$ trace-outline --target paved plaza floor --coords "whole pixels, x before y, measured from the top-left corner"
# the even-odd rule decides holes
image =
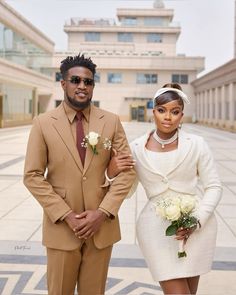
[[[25,150],[30,126],[25,126],[14,128],[0,129],[0,295],[32,295],[47,294],[45,277],[46,267],[45,249],[41,245],[41,231],[42,211],[40,207],[24,186],[22,182]],[[213,129],[194,124],[184,124],[184,130],[203,136],[209,144],[214,154],[224,189],[222,199],[217,209],[218,231],[217,244],[212,271],[202,276],[199,285],[199,295],[236,295],[236,289],[236,154],[236,134],[220,130]],[[135,222],[146,201],[144,191],[140,185],[134,196],[123,203],[120,213],[122,240],[114,246],[109,272],[106,295],[128,294],[133,295],[154,295],[162,294],[159,285],[152,280],[136,241]],[[140,123],[132,122],[124,124],[129,141],[153,128],[152,123]]]

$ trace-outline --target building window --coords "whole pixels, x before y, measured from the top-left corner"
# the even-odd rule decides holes
[[[32,118],[32,101],[34,96],[34,92],[32,88],[30,88],[14,84],[10,84],[4,83],[4,84],[1,89],[3,93],[2,100],[2,120],[6,122],[20,121],[31,120]]]
[[[132,33],[118,33],[118,42],[133,42],[133,37]]]
[[[6,27],[5,25],[0,22],[0,57],[8,60],[19,65],[24,66],[32,70],[39,72],[52,78],[52,72],[47,68],[51,68],[52,60],[52,53],[48,53],[33,43],[29,40],[28,40],[22,35],[15,31],[10,28]]]
[[[137,19],[134,17],[126,17],[121,20],[121,24],[125,26],[136,26],[137,24]]]
[[[138,73],[136,77],[136,83],[139,84],[156,84],[158,80],[157,74],[146,74]]]
[[[147,42],[152,43],[161,43],[162,41],[162,34],[156,33],[151,33],[147,34]]]
[[[121,73],[108,73],[108,83],[117,84],[123,83],[122,82],[122,77]]]
[[[85,35],[85,41],[90,42],[95,42],[100,41],[100,33],[98,32],[86,32]]]
[[[145,17],[144,20],[144,25],[147,26],[164,26],[166,25],[167,27],[167,20],[162,17]]]
[[[172,77],[172,83],[188,84],[188,75],[184,74],[173,74]]]
[[[146,104],[147,109],[153,109],[154,106],[153,101],[154,100],[150,100],[148,101],[147,102],[147,106]]]
[[[61,104],[62,100],[55,100],[55,107],[57,107]]]
[[[100,101],[95,101],[97,100],[93,101],[92,100],[93,105],[97,107],[101,106],[100,105]]]
[[[100,73],[96,73],[94,77],[95,83],[100,83]]]
[[[62,74],[60,72],[56,72],[55,74],[55,78],[56,82],[58,82],[62,80]]]

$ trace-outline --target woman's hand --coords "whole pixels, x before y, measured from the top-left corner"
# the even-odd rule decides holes
[[[198,226],[195,226],[191,228],[179,228],[176,233],[176,239],[179,240],[184,240],[186,242],[190,235],[194,232],[197,227]]]
[[[113,155],[109,163],[109,165],[107,169],[107,175],[109,178],[113,178],[119,174],[121,172],[133,168],[135,164],[135,160],[133,158],[131,154],[117,152],[114,148],[112,148],[113,154]]]

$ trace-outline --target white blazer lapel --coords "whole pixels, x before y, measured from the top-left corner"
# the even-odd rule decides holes
[[[148,157],[146,152],[145,149],[146,143],[150,135],[150,133],[148,133],[141,137],[137,142],[134,142],[133,152],[138,161],[141,162],[145,169],[149,170],[150,172],[158,174],[162,176],[164,176],[164,174],[157,168],[153,164]],[[166,175],[170,174],[173,171],[184,161],[191,149],[192,145],[192,141],[188,134],[182,131],[179,131],[178,143],[178,147],[175,161],[173,165]]]
[[[179,132],[178,141],[178,147],[175,161],[170,171],[167,172],[167,175],[171,173],[173,171],[178,168],[178,167],[185,159],[189,153],[191,149],[192,145],[192,141],[189,135],[183,131],[180,130]]]
[[[145,148],[147,141],[150,135],[150,132],[146,134],[136,142],[134,142],[134,146],[133,150],[134,154],[139,162],[141,162],[144,167],[144,168],[153,173],[163,176],[163,175],[153,164],[148,157]]]

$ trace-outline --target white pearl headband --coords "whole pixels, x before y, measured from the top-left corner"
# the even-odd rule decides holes
[[[153,107],[155,106],[155,102],[157,98],[158,97],[164,93],[168,91],[171,91],[176,93],[180,96],[184,103],[189,104],[190,104],[190,100],[189,102],[187,95],[182,91],[176,88],[164,87],[165,88],[160,88],[155,94],[153,101]]]

